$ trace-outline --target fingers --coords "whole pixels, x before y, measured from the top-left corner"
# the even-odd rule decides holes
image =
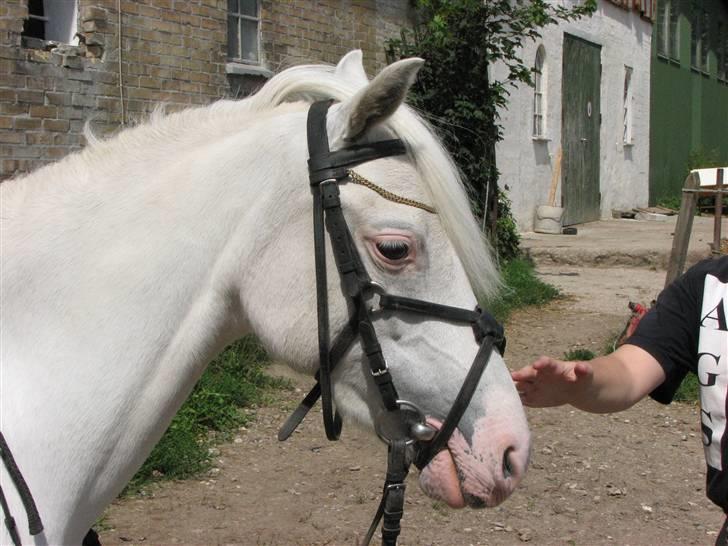
[[[587,362],[577,362],[574,366],[573,371],[577,379],[578,378],[582,378],[588,376],[592,374],[592,366]]]
[[[536,370],[541,371],[547,371],[557,373],[561,373],[563,366],[563,362],[554,359],[546,356],[542,356],[533,363],[532,365]]]
[[[515,371],[511,372],[511,376],[514,381],[519,382],[523,382],[532,381],[537,377],[537,372],[532,366],[528,366]]]
[[[552,361],[549,357],[541,356],[529,366],[526,366],[516,371],[511,372],[511,376],[514,381],[531,381],[535,380],[538,374],[539,370],[544,369],[545,366],[548,366],[548,363]]]

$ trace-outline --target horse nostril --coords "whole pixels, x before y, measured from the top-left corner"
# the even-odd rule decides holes
[[[510,447],[505,450],[503,458],[502,466],[502,470],[504,478],[508,478],[512,477],[515,472],[510,456],[514,452],[514,448]]]

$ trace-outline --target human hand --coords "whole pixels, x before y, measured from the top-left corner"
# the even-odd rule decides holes
[[[548,407],[561,405],[574,402],[578,396],[579,392],[585,390],[591,383],[593,376],[593,368],[589,362],[581,361],[562,361],[543,356],[530,365],[510,373],[524,405],[534,407]]]

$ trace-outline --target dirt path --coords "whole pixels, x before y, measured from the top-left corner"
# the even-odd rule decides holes
[[[533,434],[532,466],[520,489],[498,509],[453,511],[421,494],[414,475],[409,481],[407,505],[400,544],[467,545],[474,544],[657,545],[712,544],[723,516],[704,496],[704,466],[697,408],[686,405],[662,406],[646,400],[626,412],[612,415],[589,415],[566,408],[527,411]],[[277,427],[301,397],[301,393],[283,393],[274,404],[260,410],[254,423],[230,444],[221,446],[215,470],[201,479],[152,487],[148,498],[120,500],[108,510],[101,536],[102,544],[357,544],[377,507],[384,469],[385,449],[357,430],[346,428],[341,443],[327,443],[316,412],[290,441],[281,445],[275,438]],[[627,300],[649,301],[661,286],[664,274],[647,270],[589,269],[554,266],[539,269],[545,279],[561,287],[567,297],[543,308],[518,311],[507,324],[509,366],[521,367],[543,352],[558,356],[579,345],[600,352],[610,337],[623,327]]]

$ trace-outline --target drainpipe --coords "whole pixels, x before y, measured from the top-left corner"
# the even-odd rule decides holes
[[[121,0],[117,0],[118,26],[118,76],[119,94],[121,110],[121,125],[125,127],[126,119],[123,84],[122,65],[123,56],[122,43],[122,21]]]

